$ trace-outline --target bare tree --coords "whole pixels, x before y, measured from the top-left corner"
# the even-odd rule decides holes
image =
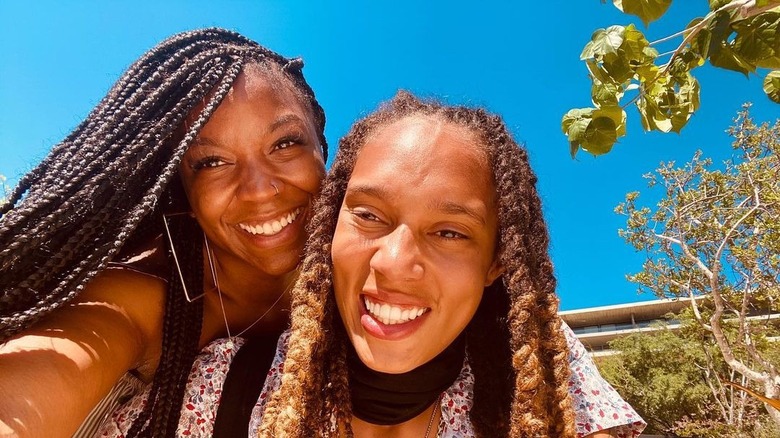
[[[773,329],[772,322],[780,290],[780,119],[773,124],[754,124],[747,104],[738,115],[729,133],[733,138],[734,156],[717,168],[698,151],[687,164],[662,163],[655,173],[647,175],[650,188],[665,190],[663,196],[654,209],[637,206],[638,192],[630,193],[615,211],[627,216],[627,227],[619,233],[639,251],[644,251],[648,257],[641,272],[629,278],[662,297],[692,297],[706,295],[712,306],[704,308],[691,299],[692,312],[699,325],[710,334],[728,367],[748,382],[753,382],[767,398],[780,398],[780,373],[778,363],[763,353],[760,344],[765,342]],[[767,405],[768,414],[780,425],[780,412]]]

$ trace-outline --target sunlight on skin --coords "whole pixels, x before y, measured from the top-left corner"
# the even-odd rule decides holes
[[[19,337],[26,339],[24,347],[20,347],[15,344],[4,346],[7,348],[0,348],[3,353],[16,353],[42,350],[61,355],[82,371],[88,369],[93,363],[95,358],[99,356],[99,352],[91,346],[84,343],[75,342],[69,339],[61,338],[56,335],[57,329],[53,328],[43,328],[44,334],[31,334]],[[82,307],[91,308],[95,311],[102,311],[106,309],[124,313],[122,309],[116,306],[100,302],[82,302],[71,306]]]

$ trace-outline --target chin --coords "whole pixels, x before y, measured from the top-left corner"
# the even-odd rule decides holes
[[[411,371],[423,364],[421,363],[412,362],[408,359],[409,355],[398,352],[400,353],[392,354],[370,355],[374,360],[367,361],[365,356],[358,353],[361,360],[367,367],[375,371],[390,374],[402,374]],[[386,351],[386,348],[381,349]]]
[[[281,259],[278,257],[273,259],[271,263],[255,263],[254,265],[257,270],[261,272],[264,272],[269,275],[278,276],[289,274],[297,269],[301,259],[297,257],[286,257],[280,260]]]
[[[416,366],[396,366],[394,367],[390,367],[376,370],[374,371],[379,371],[384,373],[387,374],[403,374],[413,370],[418,367]]]

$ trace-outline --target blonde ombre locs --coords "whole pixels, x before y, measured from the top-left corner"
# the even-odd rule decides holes
[[[556,283],[548,251],[549,238],[527,153],[512,138],[501,118],[482,110],[422,101],[406,92],[399,92],[393,99],[356,124],[341,141],[337,155],[317,203],[299,279],[293,290],[292,329],[281,387],[268,402],[259,435],[265,437],[352,436],[351,407],[345,362],[347,337],[339,318],[332,289],[330,247],[339,212],[358,153],[369,137],[380,128],[400,119],[416,115],[436,118],[471,131],[481,143],[474,146],[486,151],[496,188],[499,220],[498,257],[505,270],[501,278],[487,288],[477,313],[466,329],[468,358],[475,376],[474,406],[469,416],[479,437],[574,437],[574,415],[567,389],[569,376],[568,351],[557,313]]]

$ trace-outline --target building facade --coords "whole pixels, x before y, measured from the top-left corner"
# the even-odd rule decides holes
[[[624,304],[588,308],[564,311],[558,312],[563,320],[570,326],[581,342],[585,345],[594,357],[612,354],[608,347],[609,341],[621,336],[633,333],[655,331],[659,323],[666,323],[666,328],[675,329],[679,327],[679,321],[666,318],[670,314],[676,314],[691,304],[689,299],[681,298],[679,299],[662,299]]]

